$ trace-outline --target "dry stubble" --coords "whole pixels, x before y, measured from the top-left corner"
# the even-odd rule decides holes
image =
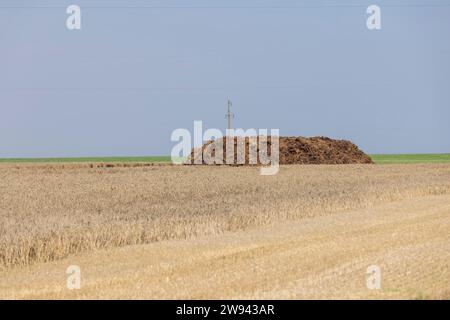
[[[397,200],[450,193],[450,165],[416,165],[394,166],[358,165],[340,166],[283,166],[278,175],[270,177],[258,176],[258,168],[232,167],[182,167],[162,166],[140,167],[106,167],[102,168],[76,165],[24,165],[20,166],[2,165],[0,171],[0,268],[9,268],[60,259],[72,254],[99,249],[149,243],[170,239],[188,239],[203,235],[213,235],[286,221],[369,207]]]

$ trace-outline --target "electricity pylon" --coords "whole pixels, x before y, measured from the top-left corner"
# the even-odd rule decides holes
[[[232,101],[228,100],[228,106],[227,115],[226,113],[225,117],[227,120],[227,129],[230,130],[232,129],[232,126],[231,119],[234,119],[235,117],[234,113],[231,112]]]

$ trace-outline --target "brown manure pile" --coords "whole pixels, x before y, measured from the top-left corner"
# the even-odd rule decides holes
[[[372,159],[351,142],[344,140],[336,140],[325,137],[313,137],[309,138],[301,137],[279,137],[279,163],[283,165],[296,164],[373,164]],[[259,147],[260,137],[247,137],[238,139],[234,137],[234,157],[233,161],[226,161],[227,139],[223,138],[205,143],[202,147],[203,152],[200,152],[200,148],[192,150],[191,155],[187,161],[187,164],[210,164],[213,162],[205,160],[205,153],[214,158],[216,154],[216,149],[220,150],[220,144],[223,148],[223,163],[236,165],[237,164],[261,164],[259,153]],[[253,150],[257,155],[257,163],[250,163],[249,156]],[[272,145],[270,136],[267,139],[267,148],[262,148],[267,150],[270,158]],[[242,155],[240,161],[238,161],[238,155]],[[218,155],[217,159],[221,159],[220,155]],[[242,160],[244,153],[246,157]]]

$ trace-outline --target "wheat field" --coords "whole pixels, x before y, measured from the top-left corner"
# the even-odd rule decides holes
[[[434,195],[450,194],[450,164],[408,165],[282,166],[278,176],[260,176],[258,168],[244,167],[139,166],[111,165],[103,166],[84,164],[48,164],[34,165],[0,165],[0,268],[8,269],[61,259],[70,255],[99,249],[157,242],[164,240],[191,239],[201,236],[218,235],[228,231],[235,231],[283,222],[338,213],[347,210],[362,209],[394,201]]]
[[[345,211],[335,214],[312,217],[217,235],[201,236],[188,240],[171,240],[145,244],[99,250],[72,255],[61,260],[0,271],[0,299],[450,299],[450,195],[436,195],[381,204],[370,208]],[[81,274],[81,287],[77,290],[69,290],[66,285],[67,279],[66,269],[72,265],[80,266]],[[367,268],[374,265],[381,269],[380,288],[375,290],[367,287]]]

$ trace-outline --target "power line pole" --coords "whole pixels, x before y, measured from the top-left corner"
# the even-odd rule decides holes
[[[231,111],[232,102],[229,99],[228,101],[228,110],[226,116],[225,116],[227,120],[227,129],[230,130],[232,129],[231,120],[233,117],[233,120],[235,116],[234,115]]]

